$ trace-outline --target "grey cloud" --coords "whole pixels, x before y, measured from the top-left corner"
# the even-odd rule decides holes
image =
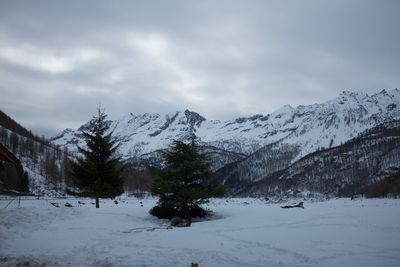
[[[397,48],[400,38],[397,27],[400,23],[397,13],[400,8],[399,1],[183,1],[1,1],[0,8],[0,108],[35,131],[51,135],[66,127],[76,127],[88,119],[100,102],[113,119],[128,113],[167,112],[187,108],[194,110],[209,118],[224,119],[272,111],[285,104],[298,105],[326,101],[344,90],[374,92],[382,88],[399,87],[400,53]]]

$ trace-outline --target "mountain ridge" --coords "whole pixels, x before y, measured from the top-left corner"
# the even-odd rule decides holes
[[[397,88],[389,91],[383,90],[372,95],[360,92],[343,91],[338,97],[320,104],[306,105],[300,105],[294,108],[288,104],[267,115],[260,114],[223,121],[219,120],[208,120],[196,112],[185,110],[167,114],[153,113],[135,114],[131,113],[117,120],[110,121],[115,134],[122,143],[120,152],[124,159],[140,158],[161,149],[167,148],[173,139],[185,140],[194,135],[198,138],[201,144],[230,152],[249,156],[265,146],[277,143],[290,146],[300,146],[300,151],[293,160],[297,159],[320,148],[336,146],[356,136],[365,130],[377,125],[387,119],[393,119],[400,118],[400,92]],[[76,143],[83,144],[79,131],[67,129],[51,140],[62,146],[67,146],[69,150],[74,151]]]

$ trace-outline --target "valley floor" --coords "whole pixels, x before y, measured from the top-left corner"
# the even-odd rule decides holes
[[[199,263],[199,267],[212,266],[381,266],[400,266],[400,199],[367,199],[358,200],[340,199],[321,202],[304,202],[305,209],[281,209],[278,204],[269,204],[257,199],[224,199],[214,200],[208,205],[216,214],[209,220],[193,223],[191,227],[167,229],[168,222],[158,220],[148,214],[148,210],[155,204],[155,199],[144,199],[142,208],[140,200],[133,198],[125,198],[117,204],[110,200],[102,200],[100,209],[95,209],[89,199],[43,200],[22,200],[19,208],[16,201],[5,208],[10,199],[3,198],[0,202],[0,266],[92,266],[189,266],[193,262]],[[54,202],[61,204],[58,209],[49,203]],[[74,207],[64,207],[65,202],[71,203]]]

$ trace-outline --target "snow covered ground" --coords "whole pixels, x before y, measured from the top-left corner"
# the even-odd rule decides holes
[[[224,199],[214,200],[207,206],[216,212],[210,220],[193,223],[191,227],[167,229],[168,221],[160,221],[149,215],[148,211],[155,203],[155,199],[144,199],[142,208],[139,199],[126,198],[116,204],[110,200],[101,201],[101,209],[95,209],[89,199],[43,200],[22,200],[20,208],[15,201],[5,208],[10,200],[3,198],[0,202],[0,266],[82,266],[190,266],[192,262],[199,263],[199,267],[208,266],[384,266],[400,266],[400,199],[388,199],[358,200],[340,199],[321,202],[305,202],[305,209],[281,209],[278,204],[269,204],[257,199]],[[49,203],[56,202],[60,204],[58,209]],[[73,204],[72,208],[63,206],[67,202]],[[78,204],[79,200],[86,204]]]

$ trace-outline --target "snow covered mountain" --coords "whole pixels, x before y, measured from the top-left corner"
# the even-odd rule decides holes
[[[372,95],[345,91],[336,98],[321,104],[293,107],[287,105],[268,115],[257,115],[223,121],[206,119],[197,113],[186,110],[164,115],[156,113],[152,114],[131,114],[110,122],[115,135],[122,141],[120,152],[124,159],[134,162],[133,167],[141,164],[159,161],[157,151],[168,147],[173,139],[186,139],[193,135],[197,136],[202,144],[206,147],[213,159],[220,159],[214,164],[216,169],[232,162],[260,153],[264,155],[255,160],[254,164],[258,165],[259,175],[252,173],[251,177],[244,174],[242,178],[246,180],[256,181],[265,176],[265,171],[274,171],[264,166],[266,160],[272,160],[279,151],[290,151],[289,155],[285,155],[286,164],[292,163],[304,156],[319,149],[336,146],[385,121],[400,118],[400,90],[396,89],[389,91],[384,90]],[[78,143],[83,144],[79,130],[84,126],[77,130],[66,129],[52,140],[62,146],[66,146],[73,151]]]
[[[256,182],[237,182],[236,186],[232,186],[235,195],[262,195],[271,197],[286,196],[302,197],[311,193],[317,193],[327,196],[351,196],[370,192],[382,197],[389,192],[398,192],[400,183],[400,120],[393,120],[367,130],[358,136],[339,146],[319,150],[309,154],[286,167],[281,168],[271,172],[266,172],[264,176]],[[247,159],[233,166],[227,166],[222,176],[225,180],[230,178],[230,183],[235,183],[234,177],[240,177],[237,173],[239,168],[243,168],[250,161]],[[250,168],[245,169],[252,172]]]

